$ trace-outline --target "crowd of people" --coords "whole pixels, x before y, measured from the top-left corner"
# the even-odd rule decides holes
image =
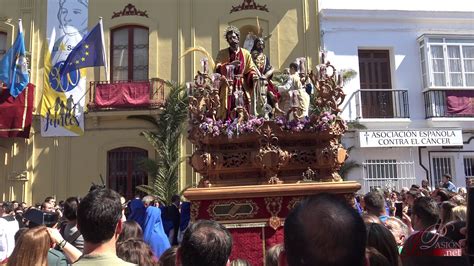
[[[55,198],[49,197],[40,205],[28,208],[25,203],[3,202],[0,211],[0,264],[13,265],[174,265],[251,265],[243,259],[229,260],[233,244],[232,236],[224,226],[214,221],[204,220],[189,223],[190,206],[188,202],[180,203],[180,196],[173,197],[171,206],[159,207],[152,196],[139,197],[127,202],[115,191],[104,188],[94,188],[83,198],[70,197],[56,206]],[[466,195],[463,189],[441,187],[433,190],[423,181],[421,186],[414,185],[410,188],[403,188],[400,192],[376,189],[364,195],[357,195],[352,205],[342,196],[324,193],[309,197],[296,206],[284,221],[284,242],[271,247],[266,251],[265,265],[295,266],[304,265],[369,265],[373,266],[430,265],[469,265],[469,258],[463,251],[466,239]]]

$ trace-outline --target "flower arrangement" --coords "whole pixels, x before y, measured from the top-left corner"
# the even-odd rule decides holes
[[[320,132],[329,130],[339,120],[343,122],[344,127],[346,127],[345,121],[338,116],[329,112],[323,112],[318,116],[314,116],[318,119],[311,119],[310,117],[306,117],[302,119],[298,120],[292,120],[288,121],[285,117],[276,117],[274,121],[278,125],[284,130],[287,130],[295,132],[299,132],[303,131],[308,132]]]
[[[238,119],[224,121],[220,120],[214,120],[210,118],[206,118],[205,121],[199,124],[199,128],[205,136],[207,135],[215,137],[218,136],[225,135],[230,138],[241,135],[254,132],[260,127],[262,126],[265,120],[261,117],[250,116],[248,120],[240,123],[239,124]],[[280,116],[275,118],[274,122],[283,130],[294,132],[321,132],[330,130],[332,126],[334,126],[338,120],[342,121],[344,127],[347,127],[345,122],[338,116],[329,112],[323,112],[318,116],[314,116],[318,119],[313,119],[310,117],[305,117],[299,120],[287,120],[286,117]]]
[[[318,118],[318,122],[316,126],[316,127],[318,130],[319,131],[324,131],[328,130],[331,126],[331,125],[335,124],[337,117],[336,115],[329,113],[331,112],[324,111],[326,112],[322,112]]]
[[[306,131],[313,131],[311,130],[313,126],[309,118],[307,117],[302,118],[304,119],[298,120],[287,120],[286,117],[276,117],[274,121],[278,125],[284,130],[287,130],[295,132]]]
[[[199,126],[200,130],[206,135],[210,135],[214,137],[222,135],[226,135],[230,138],[236,136],[238,136],[243,134],[255,132],[259,127],[263,125],[264,118],[259,118],[254,116],[250,116],[248,120],[241,123],[238,122],[238,119],[224,121],[220,120],[213,120],[207,117]]]

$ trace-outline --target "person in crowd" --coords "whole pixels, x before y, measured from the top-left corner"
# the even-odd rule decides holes
[[[44,266],[48,265],[48,252],[51,245],[51,241],[46,226],[37,226],[37,227],[25,230],[22,234],[19,235],[18,240],[13,251],[11,255],[8,259],[8,266],[20,266],[31,265]]]
[[[460,231],[460,229],[466,226],[467,225],[466,221],[454,221],[447,223],[444,227],[439,229],[439,234],[443,235],[448,238],[456,242],[464,238]]]
[[[60,231],[65,240],[71,244],[82,252],[84,248],[84,239],[81,233],[77,227],[77,210],[79,202],[78,197],[68,197],[64,203],[64,212],[63,214],[67,221],[63,227]]]
[[[180,197],[179,195],[173,195],[171,201],[172,202],[170,206],[168,206],[167,211],[167,215],[168,219],[172,222],[173,226],[168,235],[171,245],[177,245],[178,243],[177,239],[180,222],[180,210],[179,210],[181,202]]]
[[[436,203],[432,198],[428,197],[421,197],[416,199],[413,206],[411,217],[411,223],[414,230],[419,231],[429,230],[433,230],[438,221],[439,217],[439,211],[438,207]]]
[[[388,230],[392,233],[394,237],[398,247],[398,252],[401,253],[405,240],[409,237],[410,233],[408,226],[401,220],[395,217],[389,217],[386,222],[385,225]]]
[[[372,247],[367,247],[366,250],[366,257],[367,257],[369,262],[368,265],[373,266],[391,266],[391,264],[387,258],[381,253],[376,249]]]
[[[54,197],[50,196],[49,196],[45,198],[44,203],[48,203],[52,205],[54,207],[52,208],[56,207],[56,199]]]
[[[455,204],[449,201],[444,201],[446,202],[442,202],[439,209],[439,212],[440,226],[443,226],[450,222],[454,220],[454,217],[453,210],[456,206]]]
[[[146,214],[144,234],[144,240],[151,248],[156,258],[159,258],[163,252],[167,250],[171,246],[168,238],[164,232],[161,214],[161,210],[156,207],[151,206],[146,208]]]
[[[410,210],[413,207],[414,201],[418,198],[422,196],[420,191],[416,189],[412,189],[407,192],[406,192],[405,196],[405,200],[406,204]]]
[[[429,186],[429,181],[427,179],[423,179],[421,183],[422,188],[430,192],[433,191],[433,188]]]
[[[176,265],[189,266],[206,266],[210,265],[217,266],[223,266],[227,265],[232,248],[232,238],[229,231],[223,226],[215,221],[207,220],[198,220],[198,221],[190,225],[184,235],[181,245],[178,249],[176,259],[178,260]]]
[[[362,215],[362,218],[365,224],[376,223],[382,223],[378,216],[372,214],[368,214],[366,213]]]
[[[178,248],[178,246],[173,246],[169,248],[160,256],[159,261],[159,265],[162,266],[176,266],[176,256]]]
[[[366,212],[373,215],[378,217],[383,224],[387,219],[388,218],[385,207],[385,202],[383,194],[377,191],[371,191],[364,196],[365,208]]]
[[[48,254],[48,265],[54,265],[58,266],[67,265],[76,261],[82,256],[82,251],[78,249],[74,246],[65,240],[59,231],[55,228],[47,228],[50,239],[53,244],[54,248],[49,249]]]
[[[2,215],[0,218],[0,262],[4,261],[11,255],[13,251],[15,246],[15,242],[14,238],[15,234],[19,229],[19,225],[15,217],[13,206],[12,202],[4,202],[1,208]]]
[[[46,201],[41,204],[41,211],[45,212],[54,213],[56,211],[55,207],[53,203],[47,202]]]
[[[454,220],[459,221],[466,221],[467,217],[467,206],[457,206],[452,209]]]
[[[459,187],[458,190],[458,195],[464,197],[466,196],[467,192],[466,188],[464,187]]]
[[[453,195],[450,200],[451,202],[457,206],[466,205],[467,205],[467,203],[466,198],[458,194],[457,195]]]
[[[137,199],[133,199],[130,203],[130,214],[128,218],[129,221],[134,221],[139,224],[142,229],[144,228],[145,216],[146,208],[142,200],[135,198]]]
[[[438,205],[434,199],[427,197],[422,197],[415,200],[412,212],[411,222],[415,231],[406,241],[401,255],[403,266],[422,265],[467,265],[467,261],[465,257],[439,257],[438,251],[438,247],[450,247],[454,242],[454,241],[437,233],[436,227],[439,217],[439,212]]]
[[[447,190],[443,188],[441,188],[436,190],[432,193],[431,197],[436,200],[437,203],[441,203],[445,201],[448,201],[450,198],[449,194]]]
[[[142,239],[143,241],[143,231],[139,224],[137,222],[133,221],[127,221],[123,223],[123,227],[119,237],[118,242],[122,242],[133,238],[138,239]]]
[[[376,249],[383,255],[387,258],[391,266],[401,266],[401,263],[399,255],[398,247],[395,239],[392,233],[384,226],[376,223],[366,224],[367,234],[367,243],[366,247],[372,247]]]
[[[265,254],[265,265],[268,266],[278,266],[278,259],[282,250],[283,250],[283,245],[282,243],[278,243],[269,248]]]
[[[143,240],[135,238],[131,238],[117,244],[117,256],[123,260],[137,265],[144,266],[154,266],[159,265],[158,262],[151,249]]]
[[[183,202],[181,203],[180,218],[180,222],[178,236],[178,243],[181,243],[184,233],[186,230],[188,226],[190,221],[190,217],[191,213],[190,212],[191,203],[189,202]]]
[[[88,193],[81,201],[78,207],[77,216],[77,225],[84,238],[84,255],[74,264],[81,265],[131,265],[116,256],[116,242],[122,230],[122,223],[121,219],[122,213],[122,206],[120,200],[120,195],[116,192],[112,190],[104,188],[99,188]]]
[[[447,173],[443,175],[442,187],[446,189],[446,190],[450,192],[455,193],[457,192],[457,188],[456,187],[452,181],[452,176],[449,174]]]
[[[122,215],[121,217],[122,223],[126,221],[127,220],[126,216],[126,212],[127,208],[129,202],[124,198],[126,197],[121,196],[120,198],[120,202],[122,206]]]
[[[149,195],[145,196],[144,196],[142,200],[144,207],[146,208],[150,206],[154,206],[154,204],[155,200],[153,196]]]
[[[354,266],[360,266],[365,265],[365,250],[367,237],[366,232],[366,228],[362,219],[358,213],[342,199],[332,194],[323,193],[308,198],[303,201],[291,211],[285,221],[284,228],[284,249],[280,254],[280,265],[297,266],[301,265]]]

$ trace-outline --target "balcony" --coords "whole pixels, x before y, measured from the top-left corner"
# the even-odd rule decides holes
[[[424,98],[425,110],[426,118],[449,117],[470,117],[470,118],[474,117],[474,90],[462,90],[459,89],[455,90],[428,90],[424,92]]]
[[[356,102],[357,119],[386,118],[409,118],[409,114],[408,91],[406,90],[373,89],[361,89],[356,91],[354,95]]]
[[[153,78],[153,79],[142,81],[96,81],[90,82],[89,99],[88,107],[90,111],[129,110],[146,109],[156,109],[162,107],[165,101],[165,81],[158,78]]]

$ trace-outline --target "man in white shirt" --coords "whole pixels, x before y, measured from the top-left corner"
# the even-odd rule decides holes
[[[11,254],[15,246],[14,236],[19,229],[19,225],[15,217],[13,206],[12,202],[4,202],[2,207],[3,211],[2,217],[0,217],[0,262],[1,262],[8,258]]]

